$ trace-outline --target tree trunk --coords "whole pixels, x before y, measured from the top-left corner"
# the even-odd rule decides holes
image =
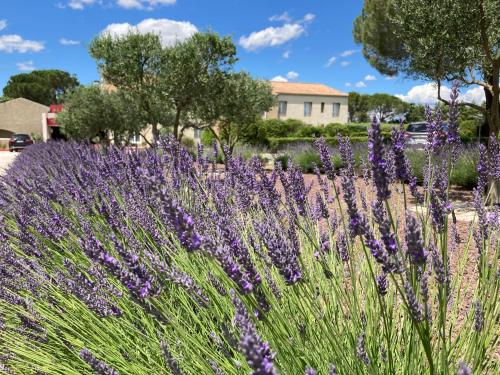
[[[492,74],[488,78],[488,82],[493,88],[493,93],[485,89],[486,101],[486,107],[488,114],[489,135],[491,136],[498,137],[500,125],[500,99],[499,76],[499,66],[494,66]],[[489,182],[490,198],[488,203],[492,205],[496,205],[500,204],[500,180],[493,180]]]
[[[153,142],[152,142],[155,148],[158,144],[159,138],[158,124],[154,121],[153,122],[151,125],[152,128]]]
[[[181,108],[177,107],[176,112],[173,128],[173,134],[175,138],[175,139],[179,139],[179,127],[181,111]]]

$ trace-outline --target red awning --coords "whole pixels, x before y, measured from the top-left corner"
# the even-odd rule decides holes
[[[59,127],[60,125],[56,123],[56,118],[47,118],[47,125],[53,127]]]

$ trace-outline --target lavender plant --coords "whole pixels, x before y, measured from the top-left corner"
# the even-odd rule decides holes
[[[369,160],[362,179],[355,174],[353,152],[348,138],[339,139],[340,170],[331,165],[331,155],[323,140],[315,142],[327,176],[304,176],[294,164],[267,173],[259,160],[228,156],[224,168],[216,164],[217,155],[200,150],[196,159],[171,138],[158,149],[135,152],[113,148],[102,150],[75,143],[40,143],[23,151],[0,182],[0,370],[7,373],[22,374],[403,374],[498,373],[499,292],[500,214],[485,205],[487,181],[498,174],[499,147],[481,151],[478,187],[473,195],[477,218],[457,243],[456,224],[447,181],[453,170],[457,136],[442,136],[442,124],[429,111],[432,132],[427,151],[427,179],[420,189],[405,157],[402,130],[394,130],[390,146],[382,142],[379,123],[374,119],[369,138]],[[457,117],[455,105],[450,120]]]

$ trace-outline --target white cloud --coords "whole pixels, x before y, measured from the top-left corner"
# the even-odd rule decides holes
[[[341,64],[342,67],[345,67],[351,64],[351,62],[349,61],[342,61]]]
[[[3,20],[0,20],[0,31],[6,28],[7,26],[7,21],[5,19],[1,19]]]
[[[350,87],[353,85],[349,82],[346,82],[345,85],[346,87]]]
[[[385,76],[384,79],[387,80],[393,80],[397,78],[396,76]]]
[[[299,37],[305,32],[305,28],[300,24],[293,24],[287,23],[280,27],[269,27],[263,30],[253,32],[247,36],[242,36],[239,40],[239,42],[246,50],[253,51],[261,48],[280,45]]]
[[[291,80],[294,80],[298,78],[299,77],[299,73],[298,73],[294,71],[289,71],[287,74],[287,78]]]
[[[325,65],[325,67],[329,67],[335,63],[337,59],[335,56],[332,56],[332,58],[331,56]]]
[[[367,87],[366,83],[363,81],[359,81],[354,85],[358,88],[362,88]]]
[[[290,57],[291,53],[291,52],[292,51],[288,50],[284,52],[282,56],[283,56],[284,59],[288,59]]]
[[[366,75],[364,79],[366,81],[375,81],[376,79],[376,77],[372,75]]]
[[[182,41],[190,37],[199,30],[192,23],[185,21],[177,21],[166,19],[145,19],[136,25],[132,25],[128,23],[112,24],[108,25],[102,33],[116,37],[120,37],[126,35],[131,32],[140,34],[153,33],[159,35],[164,46],[170,46]]]
[[[340,55],[342,57],[347,57],[352,55],[357,52],[359,51],[356,50],[347,50],[343,51]]]
[[[465,102],[471,102],[477,104],[482,104],[485,100],[485,95],[484,90],[482,87],[478,86],[468,90],[463,94],[459,96],[459,100],[461,100]]]
[[[71,8],[75,10],[82,10],[87,6],[94,4],[97,1],[95,0],[70,0],[67,5]]]
[[[80,43],[80,41],[68,39],[66,38],[62,38],[59,40],[60,44],[67,46],[79,45]]]
[[[308,23],[313,21],[314,20],[316,16],[312,13],[307,13],[303,18],[303,20],[301,21]]]
[[[32,52],[38,52],[44,49],[44,43],[42,42],[27,40],[18,35],[2,35],[0,38],[0,50],[8,53],[17,52],[21,53]]]
[[[34,62],[30,60],[31,61],[20,62],[16,64],[17,68],[21,71],[31,71],[35,70],[34,63]]]
[[[432,105],[438,103],[437,94],[437,85],[433,83],[428,83],[421,85],[417,85],[410,89],[406,95],[400,94],[396,96],[404,101],[417,104],[425,104]],[[476,104],[481,104],[485,99],[484,90],[480,87],[474,87],[466,91],[459,96],[459,101],[472,102]],[[450,88],[443,86],[441,88],[441,97],[448,100],[451,92]]]
[[[271,79],[271,81],[278,82],[288,82],[288,79],[280,75],[276,76]]]
[[[285,11],[285,12],[279,15],[274,15],[270,17],[269,16],[269,21],[273,22],[274,21],[281,21],[286,22],[288,23],[292,21],[292,19],[289,15],[288,12]]]
[[[172,5],[176,3],[176,0],[117,0],[117,5],[123,8],[128,9],[145,9],[152,10],[157,6],[168,5]]]

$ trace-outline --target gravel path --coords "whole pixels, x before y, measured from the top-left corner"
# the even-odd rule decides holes
[[[2,175],[4,171],[5,171],[15,158],[18,154],[19,153],[13,153],[4,151],[0,151],[0,175]]]

